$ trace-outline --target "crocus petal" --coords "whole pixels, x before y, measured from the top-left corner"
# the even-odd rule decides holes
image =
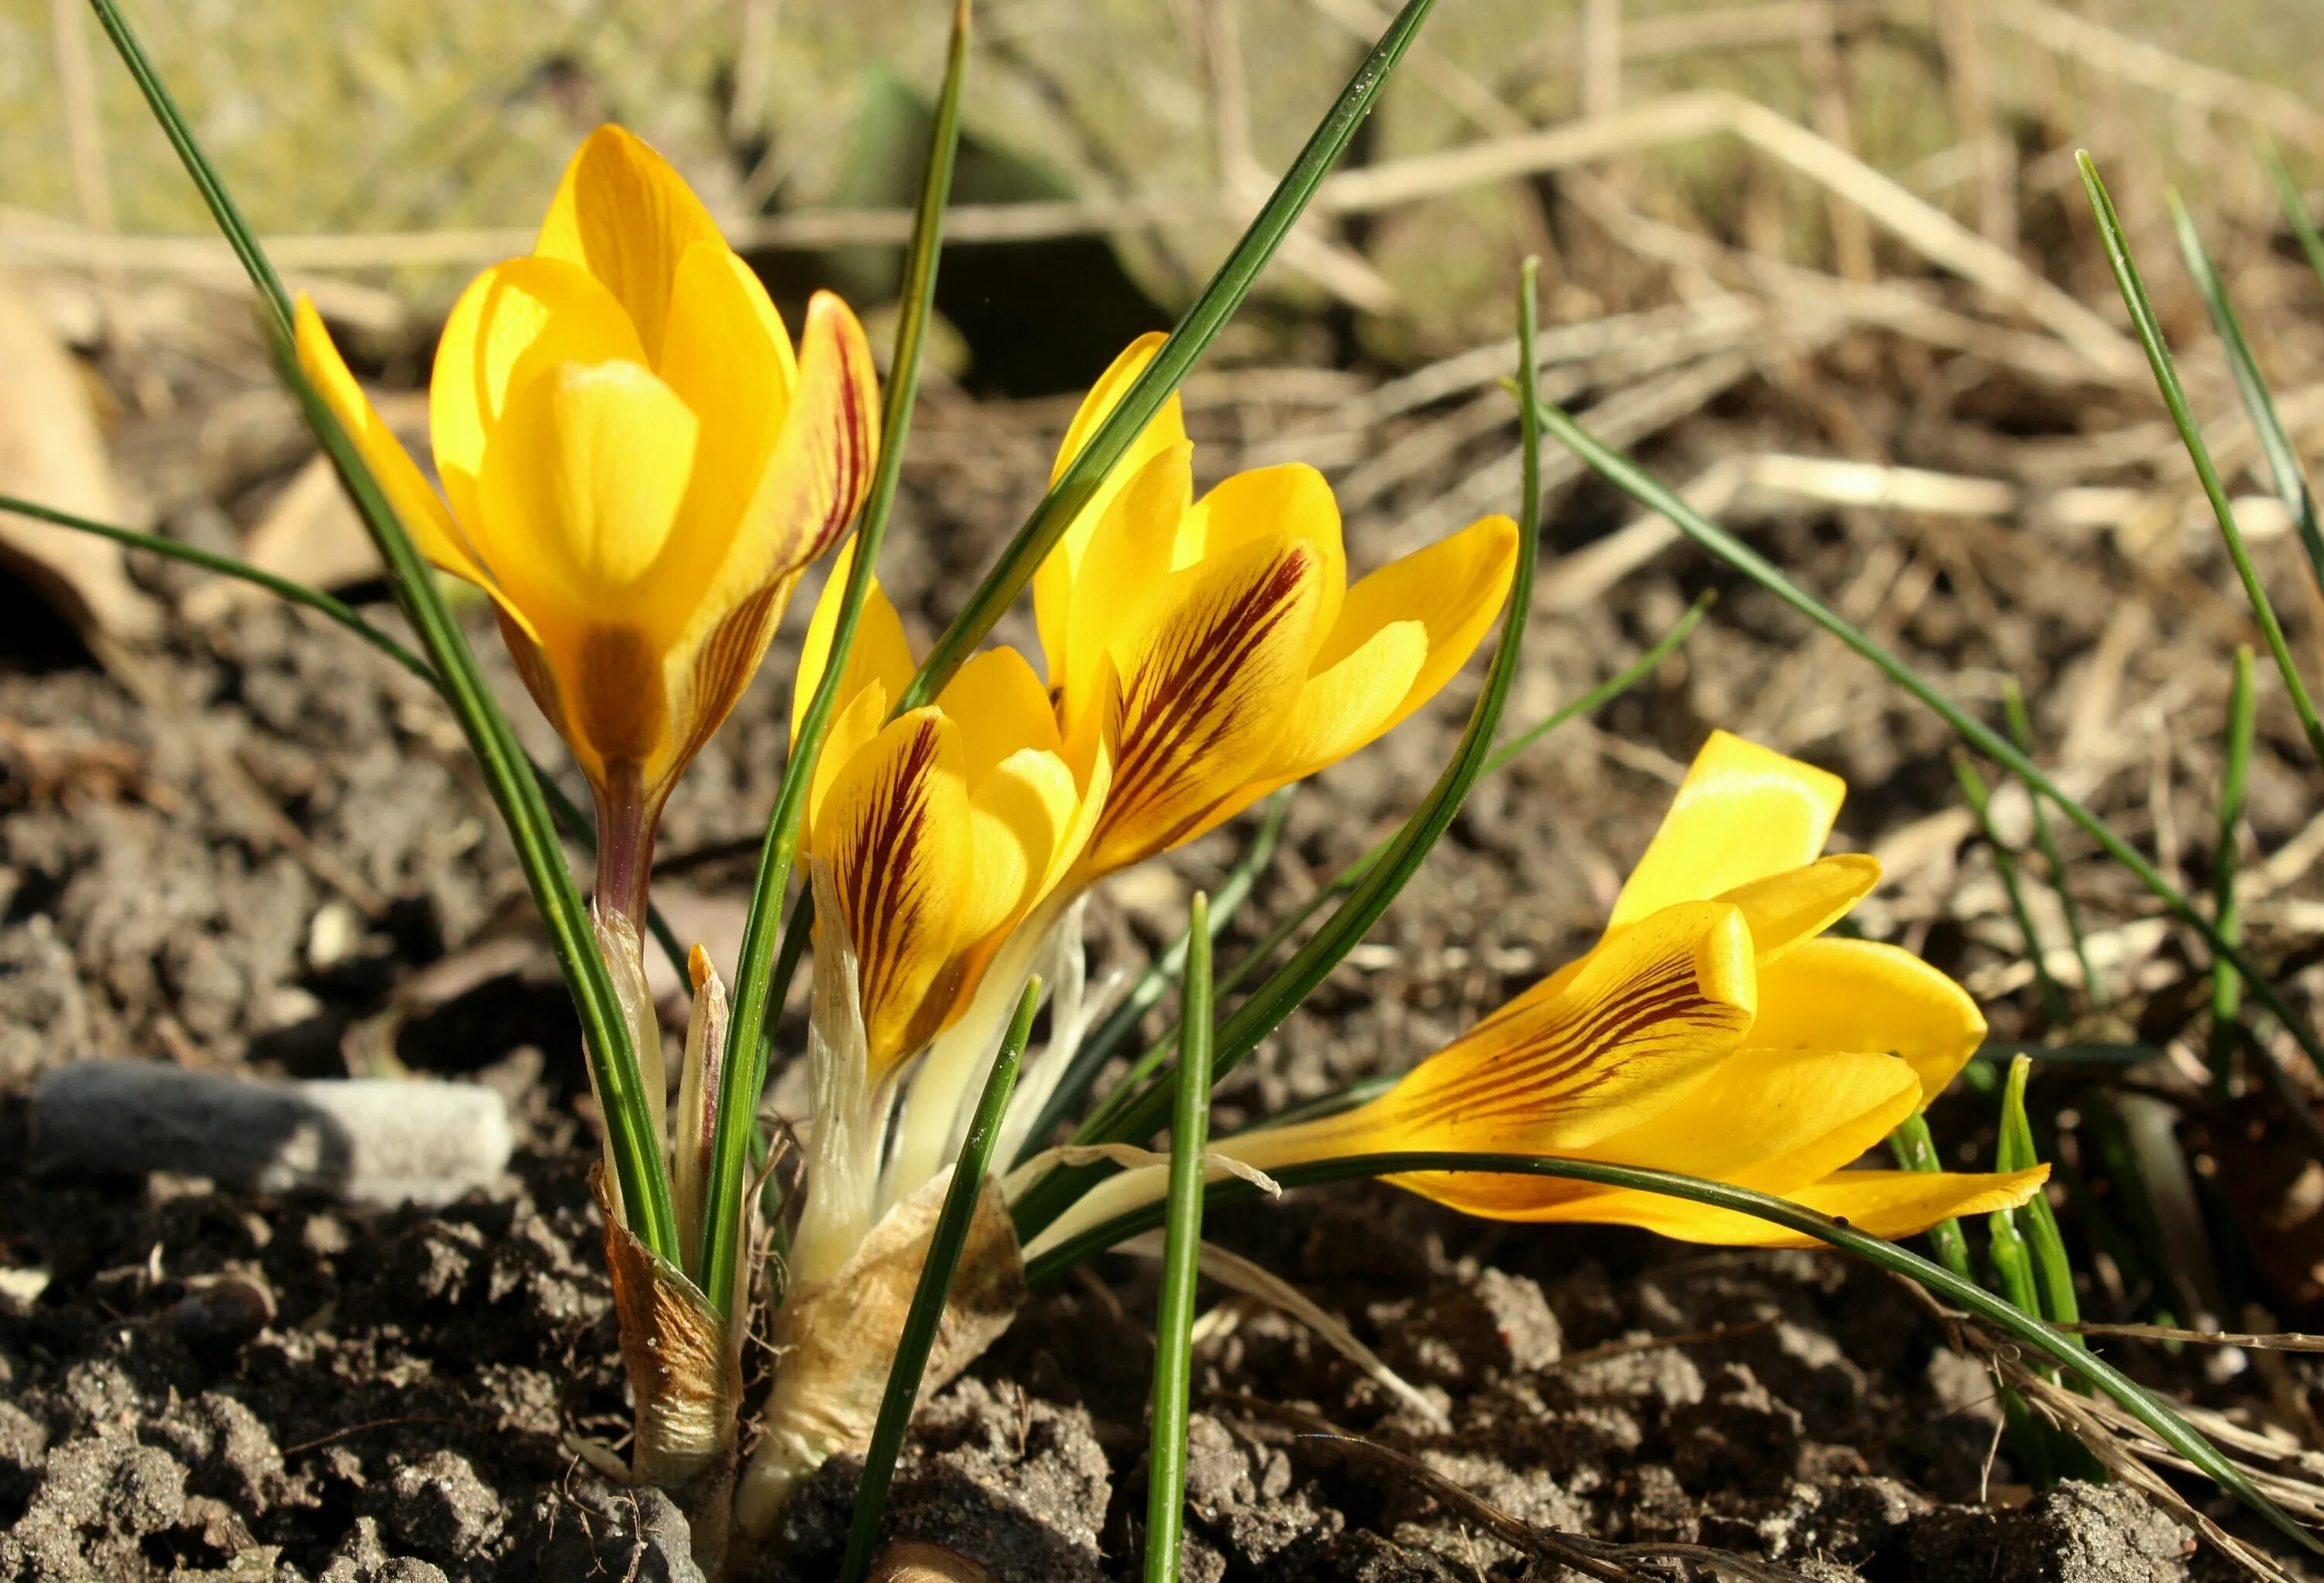
[[[818,858],[829,863],[848,933],[858,956],[861,993],[874,1081],[933,1035],[954,999],[947,974],[956,975],[956,923],[971,881],[968,808],[957,731],[932,706],[908,713],[885,728],[843,768],[825,800],[814,842]]]
[[[1186,442],[1180,397],[1174,391],[1092,496],[1033,577],[1036,619],[1042,646],[1056,681],[1061,656],[1066,651],[1071,596],[1083,558],[1115,493],[1163,450]],[[1084,397],[1061,444],[1052,475],[1053,483],[1157,354],[1165,337],[1157,332],[1139,337],[1121,353]]]
[[[1112,492],[1098,530],[1084,547],[1070,593],[1070,618],[1055,625],[1056,646],[1045,648],[1051,685],[1060,688],[1064,711],[1076,717],[1094,705],[1113,639],[1136,628],[1176,568],[1172,558],[1174,539],[1192,498],[1192,446],[1182,443],[1161,448]]]
[[[885,686],[874,679],[840,704],[834,714],[815,767],[802,830],[802,850],[811,850],[828,794],[845,768],[874,741],[886,724],[890,695]]]
[[[1018,920],[1033,906],[1053,868],[1053,858],[1073,827],[1081,797],[1073,774],[1056,753],[1025,748],[1010,755],[980,778],[973,778],[970,807],[974,856],[968,891],[958,921],[963,940],[975,941]]]
[[[1056,757],[1064,746],[1047,693],[1029,663],[1017,650],[1005,647],[979,652],[964,663],[938,695],[937,704],[961,730],[966,775],[972,789],[1019,750],[1032,750]]]
[[[1730,1057],[1751,1025],[1755,989],[1748,933],[1733,907],[1690,902],[1660,912],[1593,955],[1563,994],[1517,1017],[1495,1019],[1422,1063],[1385,1095],[1342,1116],[1253,1133],[1219,1146],[1264,1169],[1301,1160],[1399,1150],[1569,1153],[1645,1125],[1682,1100]],[[1499,1203],[1502,1178],[1429,1175],[1402,1183],[1461,1209],[1479,1192]]]
[[[1877,886],[1881,871],[1877,861],[1865,854],[1835,854],[1803,866],[1745,883],[1724,892],[1718,898],[1739,907],[1751,928],[1763,970],[1798,944],[1819,935]]]
[[[1319,675],[1354,655],[1379,630],[1396,622],[1418,621],[1427,633],[1427,658],[1410,679],[1402,698],[1373,732],[1374,738],[1397,725],[1433,697],[1463,667],[1501,612],[1514,573],[1517,538],[1517,524],[1505,516],[1492,516],[1375,571],[1351,587],[1338,619],[1318,649],[1312,669]]]
[[[1308,545],[1314,554],[1319,575],[1319,599],[1314,628],[1319,636],[1333,631],[1346,595],[1346,568],[1342,520],[1334,495],[1322,474],[1310,465],[1294,463],[1248,470],[1224,479],[1183,513],[1170,565],[1178,568],[1278,533]]]
[[[1920,1232],[1941,1220],[2021,1206],[2039,1191],[2049,1174],[2047,1164],[2012,1173],[1950,1173],[1868,1169],[1841,1171],[1783,1197],[1877,1236],[1895,1239]],[[1795,1234],[1757,1217],[1656,1194],[1620,1192],[1577,1201],[1558,1213],[1523,1218],[1633,1225],[1680,1240],[1723,1247],[1823,1247],[1820,1238]]]
[[[869,685],[879,682],[887,699],[899,698],[916,669],[901,620],[875,577],[866,590],[837,697],[842,710]],[[856,548],[852,540],[833,558],[802,644],[793,685],[791,730],[794,740],[816,691],[824,676]]]
[[[1279,739],[1266,761],[1262,780],[1250,789],[1250,802],[1282,785],[1304,778],[1334,763],[1382,734],[1429,658],[1427,636],[1422,622],[1408,620],[1380,628],[1360,649],[1303,685]]]
[[[1839,778],[1725,732],[1715,732],[1701,750],[1650,846],[1627,881],[1609,922],[1609,932],[1678,901],[1717,896],[1740,885],[1811,862],[1821,851],[1846,788]]]
[[[1113,650],[1120,668],[1120,723],[1112,783],[1091,854],[1099,872],[1111,871],[1191,837],[1225,815],[1217,811],[1272,744],[1303,683],[1317,594],[1313,550],[1302,543],[1276,539],[1259,541],[1174,575],[1156,594],[1151,620]]]
[[[663,157],[634,134],[618,126],[604,125],[586,138],[569,161],[539,235],[534,253],[580,266],[604,284],[629,314],[650,363],[658,363],[679,262],[693,243],[723,243],[715,223],[695,193]]]
[[[439,475],[455,516],[478,537],[476,547],[489,562],[493,553],[474,497],[489,437],[500,419],[512,390],[525,387],[561,363],[645,362],[645,352],[624,310],[604,285],[575,264],[553,259],[520,258],[492,266],[478,276],[456,299],[438,344],[429,393],[430,441]]]
[[[489,590],[492,581],[459,528],[411,456],[364,394],[338,353],[312,303],[302,293],[295,306],[295,345],[301,369],[374,474],[419,550],[431,564]]]
[[[1749,1039],[1752,1045],[1783,1049],[1843,1050],[1895,1054],[1916,1073],[1923,1100],[1936,1096],[1967,1062],[1986,1035],[1987,1023],[1969,995],[1949,978],[1902,949],[1885,943],[1836,938],[1808,941],[1762,971],[1760,1012]]]

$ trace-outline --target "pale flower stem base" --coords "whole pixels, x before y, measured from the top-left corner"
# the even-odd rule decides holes
[[[813,1124],[807,1201],[794,1236],[789,1262],[792,1281],[807,1284],[830,1279],[844,1265],[872,1228],[879,1176],[877,1150],[887,1106],[876,1102],[868,1074],[868,1040],[862,1015],[856,956],[839,928],[818,932],[808,1032],[808,1054]],[[816,859],[809,870],[819,917],[842,918],[829,865]]]
[[[1050,1035],[1038,1058],[1028,1063],[1026,1072],[1005,1116],[992,1157],[1002,1169],[1018,1158],[1028,1141],[1029,1129],[1044,1109],[1102,1008],[1088,990],[1084,931],[1084,897],[1074,899],[1051,932],[1039,969],[1050,993]],[[956,1155],[973,1118],[973,1106],[957,1118],[951,1153]]]

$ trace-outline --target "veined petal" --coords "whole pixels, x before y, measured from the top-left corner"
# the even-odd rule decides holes
[[[1112,783],[1090,854],[1097,872],[1109,872],[1190,838],[1221,817],[1220,805],[1237,791],[1278,735],[1304,679],[1317,594],[1313,550],[1304,543],[1262,540],[1174,575],[1157,594],[1152,618],[1113,650],[1120,671],[1120,719]]]
[[[885,725],[890,695],[883,685],[873,679],[840,705],[834,715],[815,767],[802,830],[802,850],[811,850],[831,788],[843,772],[878,737]]]
[[[1836,854],[1729,888],[1718,897],[1740,907],[1751,928],[1763,969],[1801,943],[1819,935],[1876,888],[1881,876],[1877,861],[1865,854]]]
[[[1976,1215],[2021,1206],[2041,1189],[2051,1169],[2046,1164],[2012,1173],[1950,1173],[1888,1170],[1844,1170],[1783,1196],[1802,1206],[1843,1220],[1856,1229],[1893,1239],[1918,1233],[1945,1219]],[[1558,1206],[1551,1212],[1505,1216],[1509,1219],[1629,1224],[1683,1241],[1729,1247],[1821,1247],[1821,1239],[1796,1235],[1757,1217],[1656,1194],[1610,1191]],[[1542,1179],[1545,1187],[1572,1185]]]
[[[1608,925],[1610,932],[1677,901],[1717,896],[1743,884],[1809,863],[1821,851],[1846,788],[1839,778],[1723,732],[1714,732],[1696,759],[1649,847],[1625,885]]]
[[[1347,572],[1341,517],[1333,493],[1322,474],[1309,465],[1295,463],[1248,470],[1222,481],[1186,511],[1179,526],[1170,564],[1174,570],[1278,533],[1310,546],[1319,570],[1319,600],[1314,629],[1319,638],[1333,630],[1347,593]]]
[[[1346,661],[1388,625],[1417,621],[1426,633],[1426,660],[1411,677],[1402,697],[1373,732],[1373,738],[1394,727],[1432,698],[1465,665],[1502,610],[1514,573],[1517,538],[1517,524],[1504,515],[1484,518],[1462,530],[1370,573],[1350,589],[1338,619],[1323,639],[1314,661],[1313,673],[1320,675]]]
[[[295,306],[295,346],[302,371],[372,471],[418,548],[431,563],[481,587],[492,588],[491,577],[460,529],[410,455],[364,395],[341,357],[310,300],[301,294]]]
[[[963,664],[939,694],[936,703],[962,732],[965,772],[973,794],[982,780],[1019,750],[1032,750],[1056,759],[1063,771],[1062,741],[1047,694],[1028,662],[1014,649],[1006,647],[978,652]]]
[[[875,577],[867,589],[837,698],[842,710],[872,682],[881,684],[886,700],[899,697],[916,669],[900,618]],[[833,560],[802,643],[793,686],[791,729],[794,741],[807,707],[825,674],[847,581],[851,574],[856,547],[851,540]]]
[[[959,969],[957,922],[972,880],[968,809],[957,732],[932,707],[910,712],[887,726],[841,770],[825,800],[816,834],[816,856],[829,863],[850,939],[855,946],[873,1080],[927,1041],[949,1012]]]
[[[1115,492],[1164,449],[1186,442],[1181,400],[1175,391],[1103,481],[1036,573],[1033,581],[1036,618],[1042,646],[1056,681],[1058,658],[1067,648],[1065,628],[1070,617],[1071,595],[1084,555]],[[1052,484],[1157,354],[1165,337],[1156,332],[1139,338],[1121,353],[1084,397],[1062,442],[1052,474]]]
[[[1752,1045],[1783,1049],[1842,1050],[1895,1054],[1916,1073],[1923,1101],[1940,1092],[1968,1061],[1986,1035],[1987,1024],[1975,1003],[1961,987],[1903,949],[1878,943],[1834,938],[1807,941],[1773,964],[1762,963],[1760,1014],[1750,1036]]]
[[[1573,1152],[1583,1157],[1711,1177],[1771,1192],[1784,1192],[1840,1169],[1876,1145],[1919,1105],[1919,1084],[1911,1069],[1890,1055],[1757,1048],[1756,1024],[1746,1048],[1738,1050],[1683,1099],[1648,1121]],[[1759,988],[1763,1007],[1767,989],[1763,978]]]
[[[1644,1125],[1677,1105],[1730,1058],[1750,1026],[1756,991],[1749,936],[1735,909],[1716,903],[1688,903],[1665,909],[1594,953],[1562,996],[1480,1027],[1418,1065],[1388,1093],[1346,1115],[1258,1132],[1232,1140],[1231,1152],[1263,1169],[1303,1160],[1402,1149],[1571,1154]],[[1461,1209],[1480,1192],[1498,1203],[1502,1178],[1432,1175],[1403,1183]]]
[[[433,366],[429,406],[432,450],[454,515],[477,535],[477,548],[491,561],[490,525],[480,523],[475,493],[490,436],[498,425],[512,391],[523,388],[559,364],[644,363],[646,354],[622,307],[600,282],[575,264],[553,259],[521,258],[493,265],[465,289],[447,318]]]
[[[535,254],[580,266],[595,277],[617,298],[635,327],[650,364],[658,364],[679,262],[691,244],[706,241],[724,245],[715,225],[699,199],[667,161],[641,139],[622,127],[607,124],[589,134],[569,161],[536,242]]]
[[[1042,631],[1051,686],[1062,688],[1062,707],[1070,717],[1092,707],[1113,638],[1139,630],[1173,572],[1172,546],[1192,496],[1191,445],[1181,443],[1163,447],[1112,491],[1098,529],[1084,547],[1069,593],[1069,615]]]

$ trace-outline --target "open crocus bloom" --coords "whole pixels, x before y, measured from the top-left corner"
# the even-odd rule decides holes
[[[862,502],[877,447],[876,390],[869,349],[853,313],[828,293],[812,299],[798,350],[759,281],[725,244],[701,202],[661,157],[627,131],[606,125],[585,141],[567,167],[531,254],[490,267],[458,299],[438,347],[429,406],[439,498],[360,392],[309,304],[299,304],[296,344],[302,366],[371,466],[425,557],[490,594],[520,674],[593,785],[604,836],[599,898],[638,918],[653,826],[670,784],[739,699],[763,655],[799,570],[839,539]]]
[[[986,650],[964,665],[930,705],[887,717],[915,668],[897,612],[874,584],[864,606],[808,796],[807,848],[816,903],[812,1048],[816,1160],[792,1265],[805,1280],[829,1275],[869,1230],[876,1212],[881,1151],[899,1070],[969,1007],[997,950],[1057,886],[1083,851],[1105,798],[1105,758],[1068,756],[1045,690],[1028,663],[1012,649]],[[825,671],[853,546],[838,557],[809,630],[795,694],[794,731]],[[949,1137],[954,1100],[947,1091],[939,1116],[914,1118],[917,1088],[906,1096],[907,1133],[940,1149]],[[890,1201],[908,1195],[942,1163],[933,1155],[889,1177]]]
[[[1845,788],[1836,778],[1722,732],[1703,748],[1597,944],[1423,1063],[1384,1095],[1348,1112],[1218,1141],[1213,1151],[1265,1169],[1322,1159],[1405,1150],[1536,1154],[1663,1169],[1771,1192],[1883,1236],[1912,1234],[1946,1218],[2019,1205],[2039,1189],[2048,1167],[2000,1175],[1844,1169],[1941,1089],[1972,1054],[1986,1029],[1977,1008],[1954,982],[1895,946],[1820,935],[1877,883],[1878,866],[1864,855],[1820,856]],[[1768,1246],[1804,1241],[1757,1218],[1646,1192],[1532,1176],[1434,1173],[1393,1178],[1400,1185],[1470,1213],[1500,1219],[1620,1222],[1696,1242]],[[1033,1245],[1036,1252],[1159,1193],[1144,1167],[1102,1183]]]
[[[1083,884],[1183,842],[1219,824],[1273,789],[1323,768],[1379,737],[1428,701],[1464,665],[1500,610],[1513,573],[1517,529],[1508,517],[1492,516],[1348,585],[1338,508],[1328,485],[1314,468],[1294,464],[1237,474],[1195,501],[1179,399],[1173,395],[1047,557],[1033,579],[1036,613],[1061,726],[1069,741],[1106,732],[1114,738],[1114,778],[1080,876]],[[1085,399],[1058,453],[1060,474],[1154,355],[1162,337],[1150,335],[1125,350]]]

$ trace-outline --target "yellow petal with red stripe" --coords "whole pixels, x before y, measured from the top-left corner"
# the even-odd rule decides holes
[[[1839,778],[1725,732],[1715,731],[1696,759],[1660,828],[1618,897],[1608,925],[1610,932],[1677,901],[1702,899],[1810,862],[1821,853],[1846,788]]]
[[[1808,941],[1771,965],[1762,965],[1760,1013],[1749,1039],[1755,1047],[1889,1053],[1900,1057],[1916,1073],[1923,1100],[1936,1096],[1960,1070],[1984,1039],[1987,1024],[1964,989],[1907,952],[1886,943],[1834,938]]]
[[[1294,463],[1247,470],[1222,480],[1183,513],[1172,553],[1170,566],[1178,569],[1262,538],[1281,535],[1304,543],[1314,553],[1319,594],[1314,630],[1319,637],[1333,630],[1347,593],[1347,571],[1341,516],[1333,492],[1322,474],[1309,465]]]
[[[1069,595],[1069,619],[1051,623],[1056,637],[1043,633],[1051,685],[1061,688],[1064,709],[1077,717],[1097,704],[1102,675],[1118,637],[1136,630],[1155,601],[1171,584],[1173,541],[1192,496],[1191,446],[1182,443],[1161,448],[1113,492],[1099,529],[1084,549]]]
[[[951,1008],[953,979],[957,977],[958,921],[973,884],[968,803],[957,732],[935,707],[909,712],[886,727],[843,768],[825,797],[816,833],[816,853],[828,863],[856,959],[873,1081],[930,1037]]]
[[[535,255],[558,259],[587,270],[618,299],[632,321],[650,361],[658,361],[680,260],[694,242],[723,242],[715,223],[695,193],[662,156],[632,133],[609,124],[590,133],[569,161],[536,242]]]

